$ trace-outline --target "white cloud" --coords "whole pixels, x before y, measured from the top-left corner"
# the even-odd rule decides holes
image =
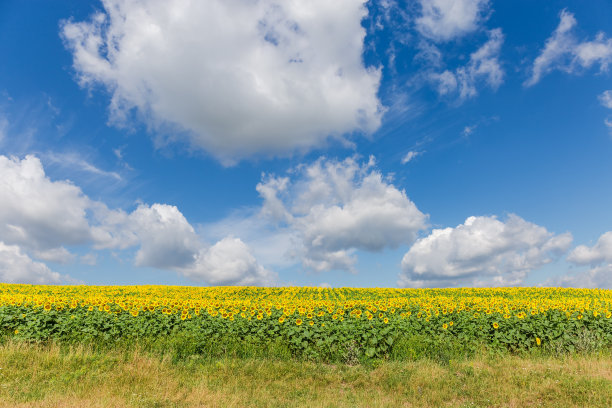
[[[52,181],[46,176],[40,160],[34,156],[27,156],[21,160],[15,157],[0,156],[0,212],[0,239],[8,244],[16,244],[41,251],[59,248],[63,245],[87,243],[94,240],[94,232],[88,222],[86,212],[90,205],[90,201],[79,188],[68,181]]]
[[[567,250],[572,240],[571,234],[553,235],[543,227],[530,223],[515,215],[509,215],[505,223],[494,217],[470,217],[462,224],[454,228],[434,229],[429,236],[419,239],[405,255],[402,261],[402,271],[398,282],[399,286],[420,287],[474,286],[508,286],[521,284],[529,272],[550,262]]]
[[[0,240],[0,281],[7,283],[49,284],[57,283],[61,283],[61,274],[51,271],[45,264],[34,261],[20,250],[17,245],[7,245]]]
[[[241,240],[247,244],[258,261],[267,266],[285,268],[296,264],[295,249],[299,244],[300,240],[297,232],[285,225],[279,225],[279,222],[284,223],[284,219],[276,218],[273,213],[266,211],[265,206],[268,201],[264,199],[264,208],[256,208],[245,211],[237,211],[225,218],[213,223],[202,225],[198,232],[209,241],[217,241],[229,236],[239,236]],[[280,210],[284,212],[284,207]]]
[[[49,152],[42,155],[43,159],[48,163],[56,164],[62,166],[80,170],[94,175],[112,178],[118,181],[123,180],[120,174],[116,172],[103,170],[95,166],[87,161],[78,154],[76,153],[59,153]]]
[[[584,245],[580,245],[570,252],[567,258],[568,261],[579,265],[585,265],[589,264],[594,265],[606,262],[612,263],[612,230],[601,235],[596,244],[590,248]]]
[[[465,126],[462,132],[463,137],[467,137],[471,135],[477,127],[477,125],[473,125],[471,126]]]
[[[130,244],[138,247],[134,261],[135,266],[145,266],[174,271],[196,281],[214,285],[268,285],[275,282],[276,275],[259,264],[247,245],[237,238],[225,237],[210,247],[203,242],[192,226],[176,206],[156,203],[150,206],[141,204],[120,223],[113,227],[120,231],[117,235],[134,234],[138,239]]]
[[[500,50],[504,40],[504,35],[499,27],[488,32],[489,38],[478,50],[471,54],[467,64],[458,68],[453,72],[446,70],[441,73],[430,73],[429,79],[438,84],[438,93],[441,95],[451,95],[457,92],[460,100],[464,100],[478,95],[476,87],[478,82],[483,81],[493,90],[497,90],[503,82],[504,76],[504,72],[499,61]]]
[[[131,227],[139,237],[140,247],[136,255],[135,262],[136,266],[149,266],[163,269],[184,267],[193,263],[201,245],[194,230],[177,207],[164,204],[154,204],[151,206],[141,205],[129,215]]]
[[[600,236],[596,243],[591,247],[580,245],[573,249],[566,258],[568,262],[581,266],[589,265],[592,267],[588,270],[556,277],[550,280],[547,284],[552,284],[557,286],[576,287],[605,288],[612,289],[612,231],[608,231]]]
[[[421,61],[427,65],[431,67],[437,68],[442,66],[442,54],[440,50],[436,46],[432,44],[427,41],[421,40],[418,45],[419,52],[415,55],[414,60],[417,61]]]
[[[572,31],[577,23],[573,14],[564,9],[560,14],[560,23],[553,33],[546,41],[544,48],[534,61],[530,78],[524,82],[524,86],[531,86],[537,83],[545,75],[556,69],[570,73],[574,73],[580,68],[586,69],[599,63],[600,71],[607,71],[609,65],[612,61],[612,39],[606,39],[605,33],[598,33],[593,41],[587,41],[579,42]]]
[[[211,247],[200,251],[193,264],[182,268],[176,268],[183,274],[193,279],[202,280],[214,285],[270,285],[276,282],[276,275],[260,265],[252,254],[249,247],[238,238],[226,237]]]
[[[45,250],[35,250],[31,251],[34,257],[40,260],[64,264],[70,263],[74,260],[75,256],[69,252],[66,248],[62,247]]]
[[[606,90],[599,96],[599,100],[602,105],[603,106],[609,109],[612,109],[612,90]],[[612,120],[608,119],[607,117],[604,121],[605,125],[612,131]]]
[[[401,161],[402,164],[405,164],[409,162],[415,158],[419,155],[423,153],[421,152],[413,151],[409,151],[404,156]]]
[[[7,271],[12,271],[10,265],[26,265],[23,279],[32,278],[34,283],[38,281],[33,271],[48,280],[54,276],[43,263],[32,261],[22,250],[41,260],[56,262],[71,262],[75,257],[63,245],[91,246],[93,250],[138,248],[134,262],[136,266],[146,266],[176,271],[193,278],[206,278],[208,283],[221,282],[225,284],[248,282],[252,284],[268,284],[275,276],[256,263],[245,244],[232,238],[228,241],[222,240],[210,248],[200,241],[199,237],[180,211],[174,206],[164,204],[140,205],[132,213],[110,209],[102,202],[91,200],[76,186],[68,181],[53,181],[48,178],[39,159],[34,156],[27,156],[21,160],[0,155],[0,241],[4,246],[2,250],[8,253]],[[95,255],[81,258],[86,263],[95,262]],[[223,261],[227,264],[229,272],[215,276],[223,270]]]
[[[416,29],[422,35],[430,39],[437,41],[448,41],[462,36],[478,29],[482,21],[486,19],[485,13],[488,9],[489,5],[489,0],[419,0],[421,7],[421,14],[416,20]]]
[[[269,176],[256,186],[263,199],[262,215],[275,214],[274,222],[281,220],[285,228],[293,232],[292,236],[297,237],[298,245],[294,252],[301,257],[303,265],[317,271],[334,269],[353,270],[356,250],[376,251],[414,242],[418,232],[426,227],[427,216],[419,211],[414,203],[379,172],[375,170],[373,157],[368,163],[360,164],[352,157],[340,162],[321,158],[309,166],[302,166],[290,173],[290,180]]]
[[[589,288],[612,289],[612,263],[604,265],[598,266],[585,271],[559,276],[548,280],[543,286],[554,286],[580,288]]]
[[[605,107],[609,109],[612,109],[612,90],[605,90],[599,97],[600,103]]]
[[[433,81],[438,83],[437,90],[439,94],[443,96],[455,92],[457,88],[457,78],[455,74],[447,70],[443,71],[445,72],[439,73],[434,73],[430,74],[429,79]]]
[[[81,86],[103,85],[113,96],[110,103],[111,120],[123,124],[135,110],[151,130],[158,133],[158,143],[171,141],[163,134],[182,135],[192,146],[206,150],[226,164],[256,154],[288,154],[297,149],[305,150],[323,145],[329,136],[342,139],[344,133],[355,131],[374,132],[380,125],[383,108],[376,96],[381,76],[380,69],[365,68],[362,61],[363,41],[366,33],[360,22],[368,14],[363,0],[328,0],[278,2],[274,1],[220,0],[198,2],[146,0],[141,1],[103,0],[104,12],[95,14],[86,22],[64,21],[60,32],[73,57],[73,63]]]

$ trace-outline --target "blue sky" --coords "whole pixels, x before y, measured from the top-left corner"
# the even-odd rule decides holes
[[[25,2],[8,0],[0,4],[0,281],[27,283],[358,286],[363,287],[550,286],[612,287],[612,80],[612,5],[607,1],[525,1],[457,0],[297,2],[253,1],[178,1]]]

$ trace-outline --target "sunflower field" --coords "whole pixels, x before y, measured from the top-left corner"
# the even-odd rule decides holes
[[[167,344],[177,338],[186,353],[211,353],[230,344],[280,344],[293,356],[327,360],[386,358],[400,355],[415,356],[428,347],[450,345],[466,350],[477,347],[513,351],[546,348],[571,352],[612,346],[612,291],[595,289],[523,288],[393,289],[274,287],[78,286],[59,286],[0,284],[0,342],[9,339],[31,342],[90,343],[110,345],[128,342],[149,344],[159,338]]]

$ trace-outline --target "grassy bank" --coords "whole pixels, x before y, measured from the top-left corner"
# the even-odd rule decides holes
[[[548,407],[612,407],[612,353],[608,350],[596,352],[559,356],[538,352],[518,355],[480,353],[467,358],[440,360],[423,358],[412,361],[375,361],[358,365],[316,363],[287,358],[253,358],[219,357],[212,359],[194,355],[179,359],[171,354],[166,355],[129,348],[109,350],[93,349],[82,346],[68,347],[33,345],[20,342],[5,342],[0,348],[0,407],[281,407],[305,406],[312,407]]]

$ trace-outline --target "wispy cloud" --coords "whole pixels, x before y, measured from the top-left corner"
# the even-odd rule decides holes
[[[587,69],[594,65],[599,65],[601,71],[607,71],[612,59],[612,39],[606,37],[603,32],[598,33],[593,41],[578,41],[572,29],[578,24],[573,14],[565,9],[560,12],[560,21],[558,26],[552,34],[546,41],[545,45],[540,54],[534,61],[530,77],[522,84],[527,87],[532,86],[539,82],[542,77],[554,70],[559,70],[569,73],[575,73],[580,68]]]
[[[63,167],[70,167],[76,169],[74,170],[82,171],[100,176],[107,177],[120,181],[123,179],[120,174],[116,172],[103,170],[97,167],[83,158],[79,153],[68,153],[48,152],[41,155],[42,158],[47,162],[62,166]]]
[[[437,41],[448,41],[462,36],[478,29],[482,21],[486,20],[487,16],[486,12],[489,6],[489,0],[419,0],[421,8],[421,14],[416,19],[416,29],[424,37]]]
[[[415,158],[423,153],[423,152],[412,151],[408,151],[404,156],[401,161],[402,164],[405,164],[411,161]]]
[[[603,106],[609,109],[612,109],[612,90],[605,90],[598,98],[602,106]],[[608,118],[604,119],[604,123],[608,128],[612,135],[612,119]]]
[[[504,73],[499,58],[500,51],[504,40],[504,36],[500,27],[489,31],[489,40],[476,51],[470,55],[470,59],[466,65],[458,67],[454,71],[446,70],[441,73],[429,73],[429,80],[437,84],[437,91],[442,96],[453,96],[457,94],[460,102],[477,95],[477,83],[482,81],[495,91],[503,83]]]

